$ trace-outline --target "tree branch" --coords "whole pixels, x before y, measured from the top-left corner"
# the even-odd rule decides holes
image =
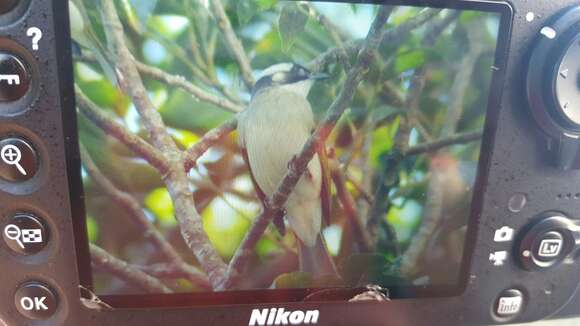
[[[412,76],[410,85],[406,96],[403,100],[404,106],[407,110],[406,116],[401,116],[398,133],[394,145],[396,152],[403,154],[408,150],[411,130],[419,122],[417,117],[420,104],[419,100],[427,79],[427,68],[423,66],[416,69]],[[418,16],[405,27],[402,32],[393,34],[392,38],[400,41],[400,37],[407,38],[412,29],[428,22],[429,23],[425,26],[426,34],[422,41],[423,47],[428,48],[432,46],[443,31],[458,16],[454,13],[450,14],[442,19],[436,20],[432,20],[441,11],[433,9],[428,11],[423,12],[424,17],[419,20]],[[389,173],[382,172],[377,177],[376,183],[378,186],[374,197],[375,201],[369,211],[369,216],[367,220],[367,227],[374,236],[375,242],[378,238],[378,234],[374,231],[384,218],[385,215],[390,208],[390,202],[387,200],[377,200],[380,198],[387,198],[392,186],[385,185],[385,179]],[[398,254],[400,249],[398,243],[396,231],[392,225],[385,221],[386,231],[388,237],[396,254]],[[401,155],[391,160],[388,169],[398,169],[401,161],[405,157]]]
[[[180,271],[187,278],[195,284],[206,289],[211,288],[206,277],[201,271],[185,262],[173,247],[151,223],[145,215],[141,206],[133,196],[119,189],[101,172],[92,159],[85,148],[81,145],[80,152],[83,165],[88,173],[96,184],[100,186],[113,201],[126,210],[133,220],[139,227],[141,232],[152,241],[162,254],[168,259],[169,263]]]
[[[187,81],[183,76],[172,74],[153,66],[149,65],[135,59],[135,64],[140,73],[168,85],[180,88],[198,100],[212,104],[218,107],[234,113],[241,112],[244,108],[243,106],[228,99],[221,97],[203,89]],[[81,55],[75,57],[75,60],[91,63],[97,62],[95,58],[90,54],[84,53]]]
[[[101,248],[93,244],[90,244],[90,248],[91,260],[95,266],[116,276],[127,282],[144,290],[150,293],[171,293],[173,291],[162,283],[159,279],[153,277],[131,266],[124,261],[113,256]]]
[[[447,180],[443,172],[431,166],[429,175],[430,176],[426,200],[424,206],[424,215],[421,224],[410,245],[404,254],[401,258],[401,263],[400,270],[402,274],[411,277],[415,274],[418,269],[418,263],[422,256],[429,242],[441,220],[445,218],[443,209],[445,191],[442,190],[446,185]],[[466,92],[470,83],[469,81],[475,68],[476,63],[483,50],[483,43],[481,31],[475,27],[468,30],[469,40],[469,50],[464,57],[459,67],[452,86],[450,92],[451,103],[448,109],[446,122],[441,133],[441,137],[448,137],[443,140],[443,144],[446,140],[465,141],[466,136],[462,135],[457,140],[458,135],[454,135],[459,120],[463,112],[463,104]],[[473,138],[478,139],[482,136],[481,132],[467,134],[467,139]]]
[[[162,120],[161,116],[152,103],[144,86],[140,75],[134,63],[134,58],[125,44],[123,28],[115,7],[113,0],[104,0],[100,2],[103,23],[108,41],[108,45],[115,57],[116,67],[119,83],[123,90],[130,95],[142,119],[143,124],[147,130],[155,147],[162,152],[169,166],[169,170],[164,176],[164,181],[174,203],[174,212],[179,224],[182,236],[185,242],[195,255],[201,266],[208,276],[210,282],[214,288],[223,283],[227,267],[210,242],[204,230],[201,217],[196,210],[188,180],[184,167],[183,155],[173,140]]]
[[[236,117],[225,122],[221,125],[209,131],[195,144],[188,149],[184,154],[185,158],[185,170],[188,171],[192,168],[196,166],[197,161],[207,150],[213,146],[227,135],[232,132],[236,130],[238,121]]]
[[[335,25],[324,15],[318,12],[314,6],[311,3],[305,2],[304,3],[308,11],[308,15],[315,18],[318,23],[327,31],[332,39],[335,43],[337,47],[340,58],[340,62],[344,64],[346,68],[350,68],[350,64],[348,60],[348,54],[344,47],[344,40],[343,35],[339,33],[339,27]]]
[[[144,159],[162,174],[166,173],[170,169],[163,155],[155,148],[138,136],[131,133],[123,126],[115,121],[115,118],[111,116],[101,109],[86,96],[79,87],[75,85],[76,102],[79,109],[87,118],[104,131],[118,140],[130,149],[140,157]]]
[[[191,94],[195,98],[201,101],[203,101],[224,109],[231,112],[237,113],[243,111],[243,106],[221,97],[206,91],[195,85],[189,82],[182,76],[170,74],[156,67],[150,66],[138,61],[134,62],[140,73],[147,75],[170,86],[178,87]]]
[[[233,53],[238,63],[242,77],[247,88],[251,90],[254,84],[253,72],[248,58],[245,53],[245,51],[241,42],[237,37],[233,29],[230,21],[226,13],[221,0],[210,0],[210,6],[220,29],[224,35],[224,36],[229,47]]]
[[[476,131],[474,132],[468,132],[456,134],[449,137],[436,140],[431,142],[427,142],[422,144],[411,147],[403,154],[406,156],[412,156],[422,154],[428,152],[434,152],[446,147],[454,145],[464,144],[480,140],[483,135],[483,131]]]
[[[279,212],[283,207],[298,181],[303,174],[308,164],[314,156],[319,146],[324,143],[339,119],[350,103],[365,71],[367,70],[374,57],[374,53],[378,48],[381,40],[382,30],[393,8],[389,6],[382,6],[373,22],[369,32],[358,55],[356,65],[352,67],[338,96],[331,105],[323,121],[306,143],[298,156],[290,162],[288,172],[279,185],[277,190],[269,200],[268,204],[256,219],[228,266],[227,278],[219,289],[228,289],[235,285],[247,257],[253,250],[257,242],[271,221],[275,212]]]
[[[406,39],[411,31],[421,26],[435,17],[441,10],[439,9],[427,9],[398,26],[383,32],[381,37],[380,44],[389,44],[390,47],[395,47]],[[349,57],[356,55],[363,45],[364,41],[362,40],[355,40],[353,41],[345,42],[342,47],[337,47],[331,48],[326,51],[308,63],[307,66],[313,71],[317,72],[321,70],[330,62],[341,58],[343,51],[347,53]]]

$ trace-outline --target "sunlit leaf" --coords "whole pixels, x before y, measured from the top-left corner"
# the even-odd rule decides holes
[[[275,6],[278,2],[278,0],[256,0],[261,10],[269,9]]]
[[[386,216],[387,222],[395,227],[397,231],[397,235],[399,242],[405,242],[409,241],[412,234],[420,222],[421,206],[416,201],[408,200],[400,207],[393,205]]]
[[[261,238],[256,245],[256,254],[261,257],[265,257],[274,253],[280,250],[280,248],[271,240],[267,238]]]
[[[189,19],[185,16],[177,15],[155,15],[150,17],[148,21],[147,26],[153,29],[163,36],[169,39],[174,39],[186,30],[187,27],[190,23]]]
[[[174,138],[178,141],[179,144],[185,148],[188,148],[192,146],[198,142],[200,138],[198,135],[192,132],[185,130],[178,130],[173,133]]]
[[[95,243],[97,240],[99,236],[99,228],[98,224],[94,218],[90,216],[86,216],[86,223],[88,238],[91,243]]]
[[[400,54],[396,58],[395,68],[398,73],[404,72],[408,70],[414,69],[424,64],[426,59],[425,51],[421,50],[415,50]]]
[[[204,230],[218,253],[226,260],[230,259],[233,255],[250,227],[250,222],[239,214],[243,212],[242,208],[238,211],[234,210],[226,205],[222,199],[215,199],[212,204],[203,211],[202,215],[204,226]]]
[[[308,18],[307,14],[299,6],[299,4],[293,3],[288,3],[283,7],[278,21],[279,31],[283,44],[284,51],[288,51],[292,47],[298,36],[304,32]]]
[[[172,200],[170,195],[166,188],[157,188],[151,192],[146,196],[144,201],[145,207],[155,215],[160,223],[166,226],[171,226],[176,225],[176,221],[174,217],[174,209]]]
[[[274,281],[274,287],[278,289],[306,288],[311,287],[313,281],[311,273],[301,272],[294,272],[290,273],[283,274],[277,277]]]
[[[394,140],[396,136],[398,129],[400,119],[398,118],[391,123],[387,125],[380,127],[373,131],[372,142],[370,153],[370,162],[373,167],[377,169],[381,167],[380,159],[385,153],[391,150],[394,144]]]

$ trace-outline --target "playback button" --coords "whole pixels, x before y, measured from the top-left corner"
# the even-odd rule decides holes
[[[32,77],[28,68],[24,61],[19,57],[10,53],[4,52],[0,52],[0,103],[6,103],[15,102],[26,95],[30,87]]]
[[[49,287],[38,282],[27,282],[19,287],[15,294],[14,303],[18,311],[24,316],[30,319],[46,319],[51,317],[56,313],[58,305],[58,298]]]
[[[14,215],[9,221],[2,226],[2,236],[5,244],[13,251],[21,255],[32,255],[38,253],[45,248],[49,240],[49,234],[48,230],[39,218],[30,214],[24,213],[20,213]]]

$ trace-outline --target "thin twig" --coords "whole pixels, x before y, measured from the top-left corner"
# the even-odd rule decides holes
[[[348,60],[349,59],[348,54],[344,47],[344,40],[343,36],[339,32],[339,27],[335,25],[324,15],[317,11],[315,7],[311,3],[305,2],[304,3],[308,10],[308,15],[315,18],[322,27],[327,31],[339,50],[340,62],[344,64],[347,69],[350,68],[350,64]]]
[[[109,48],[115,57],[116,69],[120,86],[132,99],[134,104],[142,119],[143,124],[147,130],[154,146],[162,152],[169,165],[169,170],[163,177],[174,204],[174,212],[179,225],[182,236],[186,244],[195,255],[201,267],[206,273],[210,282],[214,288],[223,283],[227,266],[214,248],[203,228],[202,220],[195,206],[192,193],[184,167],[183,155],[168,132],[159,113],[151,102],[135,63],[134,58],[125,43],[123,28],[114,4],[113,0],[103,0],[100,4],[103,23],[107,36]]]
[[[245,108],[240,104],[226,98],[224,98],[203,89],[187,81],[183,76],[172,74],[153,66],[149,65],[135,59],[135,64],[141,74],[167,84],[168,86],[172,86],[180,88],[198,100],[212,104],[218,107],[234,113],[240,112]],[[84,53],[80,56],[75,57],[75,60],[91,63],[96,62],[95,58],[92,54]]]
[[[79,87],[75,85],[76,102],[79,109],[87,118],[104,131],[118,140],[130,149],[140,157],[144,159],[162,174],[166,173],[170,169],[164,157],[159,151],[137,135],[131,133],[122,125],[115,121],[115,118],[101,109],[95,104],[81,91]]]
[[[346,187],[346,179],[340,167],[338,166],[333,166],[331,174],[337,193],[337,197],[354,232],[355,238],[358,244],[360,251],[365,252],[371,251],[372,245],[364,225],[357,211],[355,202],[350,193]]]
[[[319,146],[325,142],[334,127],[350,103],[365,71],[367,70],[374,57],[374,52],[379,46],[381,39],[381,32],[393,8],[389,6],[382,6],[371,26],[370,30],[358,55],[356,65],[352,67],[338,96],[329,108],[325,118],[306,143],[300,153],[295,159],[290,162],[288,171],[261,214],[257,217],[228,266],[227,278],[219,289],[227,289],[235,286],[248,257],[252,252],[257,242],[273,218],[275,213],[280,211],[283,207],[294,188],[303,174],[308,164],[316,153]]]
[[[195,98],[201,101],[207,102],[231,112],[237,113],[243,110],[243,106],[204,90],[197,86],[189,82],[182,76],[170,74],[158,68],[144,64],[144,63],[137,61],[135,63],[140,73],[147,75],[170,86],[178,87],[191,94]]]
[[[108,272],[135,286],[139,287],[149,293],[153,293],[157,294],[162,293],[169,293],[174,292],[166,286],[158,279],[149,275],[138,269],[134,268],[124,261],[113,256],[101,248],[93,244],[90,244],[90,249],[91,259],[94,265],[98,268]]]
[[[395,47],[406,39],[411,31],[421,26],[436,16],[441,11],[438,9],[427,9],[412,18],[397,26],[384,32],[381,37],[380,44],[389,44],[389,47]],[[340,59],[341,52],[346,51],[349,57],[357,55],[363,44],[363,40],[353,40],[355,41],[344,42],[343,47],[337,47],[331,48],[318,56],[306,65],[313,71],[320,71],[330,62]]]
[[[211,0],[210,4],[212,11],[220,29],[224,35],[226,42],[233,53],[238,63],[243,81],[248,89],[252,89],[254,82],[253,72],[248,58],[241,42],[236,35],[228,18],[221,0]]]
[[[434,152],[446,147],[454,145],[464,144],[480,140],[483,135],[483,131],[477,131],[473,132],[468,132],[456,134],[446,138],[444,138],[410,147],[404,154],[406,156],[412,156],[422,154],[428,152]]]
[[[184,276],[197,285],[204,288],[211,288],[205,275],[196,268],[186,263],[177,252],[174,248],[163,236],[159,231],[149,220],[145,215],[141,206],[137,200],[128,193],[121,190],[114,185],[99,169],[90,156],[85,148],[81,145],[80,150],[82,161],[86,171],[91,177],[105,192],[113,201],[126,210],[134,222],[140,227],[140,231],[144,233],[146,237],[150,238],[151,240],[159,250],[168,260],[170,265],[174,266],[181,271]]]
[[[225,122],[221,125],[205,133],[203,137],[186,151],[184,155],[185,157],[185,170],[188,171],[192,168],[196,166],[197,161],[207,150],[213,146],[227,135],[237,129],[237,118],[233,118]]]

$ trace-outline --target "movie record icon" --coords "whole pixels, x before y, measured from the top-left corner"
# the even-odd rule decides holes
[[[8,223],[4,224],[2,234],[5,244],[12,250],[22,255],[31,255],[39,252],[46,247],[49,239],[49,235],[47,229],[40,219],[30,214],[17,214],[12,217]]]

